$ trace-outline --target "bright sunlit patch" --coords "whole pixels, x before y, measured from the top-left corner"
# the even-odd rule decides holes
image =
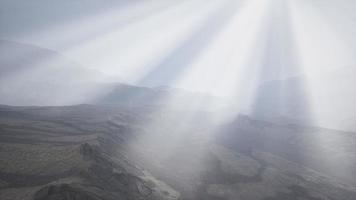
[[[133,144],[132,151],[140,151],[141,148],[145,149],[147,160],[154,156],[157,162],[164,162],[172,157],[176,151],[181,151],[187,146],[195,147],[188,152],[194,152],[196,157],[203,157],[207,151],[202,149],[209,147],[209,141],[216,131],[215,126],[222,120],[227,120],[227,113],[222,102],[212,101],[206,93],[212,93],[216,94],[221,90],[218,95],[234,96],[240,86],[240,80],[244,74],[244,70],[249,60],[259,32],[263,17],[268,7],[266,1],[250,1],[237,10],[235,15],[232,20],[225,29],[220,32],[213,42],[203,54],[176,78],[177,80],[172,84],[180,87],[202,92],[199,97],[193,100],[179,95],[179,91],[175,91],[170,95],[162,97],[163,106],[154,111],[150,118],[146,123],[146,133],[139,138],[137,144]],[[197,160],[196,166],[190,166],[190,171],[204,171],[204,164]],[[204,129],[196,129],[198,123],[204,123]],[[174,116],[168,115],[174,110]],[[189,138],[189,145],[187,145],[187,138]],[[217,106],[221,103],[221,107]]]
[[[316,77],[327,71],[334,70],[342,66],[347,66],[353,63],[354,59],[350,50],[330,24],[321,17],[318,9],[313,9],[310,4],[296,1],[290,2],[294,28],[293,30],[296,37],[296,43],[299,47],[299,52],[302,54],[300,60],[303,66],[308,73],[307,76]]]
[[[130,25],[124,29],[114,29],[105,36],[97,38],[89,43],[88,46],[80,47],[74,54],[78,53],[78,56],[85,56],[84,60],[91,60],[91,66],[105,66],[105,72],[111,74],[121,74],[125,80],[131,83],[137,83],[143,77],[166,56],[189,37],[193,32],[197,30],[207,17],[217,10],[221,9],[226,1],[211,1],[203,3],[200,1],[191,1],[174,7],[163,12],[142,20],[138,23]],[[100,59],[92,59],[88,56],[96,54]],[[103,49],[103,54],[97,55],[98,49]],[[185,15],[182,20],[182,13]]]
[[[239,8],[231,21],[225,29],[220,33],[200,56],[178,77],[175,84],[180,88],[188,88],[191,90],[211,94],[225,98],[226,103],[231,106],[226,110],[222,108],[219,112],[215,113],[215,120],[227,120],[235,115],[239,112],[248,112],[249,107],[254,99],[254,89],[258,87],[260,83],[258,80],[262,69],[261,65],[265,64],[260,61],[264,54],[266,29],[269,24],[267,18],[274,6],[280,6],[275,1],[262,1],[256,0],[254,1],[245,1]]]
[[[348,130],[350,125],[348,121],[354,118],[354,115],[346,110],[356,110],[353,101],[355,98],[354,92],[347,88],[356,82],[348,75],[355,72],[354,67],[355,61],[350,44],[344,43],[348,40],[342,36],[334,27],[339,27],[331,21],[327,21],[322,15],[319,9],[313,7],[313,3],[305,1],[290,1],[290,6],[292,21],[292,25],[298,56],[299,66],[303,73],[304,88],[308,90],[306,97],[312,114],[313,121],[311,122],[314,126],[325,127],[333,129]],[[315,156],[310,162],[319,165],[321,164],[326,171],[345,177],[353,171],[342,164],[350,162],[347,154],[343,155],[336,154],[339,148],[348,147],[348,141],[345,141],[346,133],[342,136],[332,131],[325,129],[325,130],[314,132],[307,136],[314,144]],[[334,9],[329,7],[329,11]],[[326,1],[325,4],[331,4]]]
[[[256,43],[259,37],[264,15],[267,8],[267,1],[261,1],[255,0],[253,1],[248,1],[241,5],[234,17],[229,24],[208,47],[202,55],[183,73],[182,77],[178,77],[177,86],[183,88],[189,88],[192,90],[210,93],[221,96],[232,96],[239,92],[241,84],[240,82],[243,78],[245,69],[250,67],[249,62],[256,47]]]
[[[352,51],[338,33],[332,28],[336,25],[327,22],[321,16],[318,9],[316,9],[307,2],[294,1],[290,3],[293,28],[299,56],[300,67],[304,73],[306,87],[309,91],[309,101],[313,110],[315,119],[317,125],[332,128],[341,128],[342,121],[354,117],[346,110],[354,107],[351,102],[355,97],[350,90],[347,91],[347,84],[353,84],[348,74],[354,72],[353,68],[355,61]],[[344,117],[341,113],[349,113]]]

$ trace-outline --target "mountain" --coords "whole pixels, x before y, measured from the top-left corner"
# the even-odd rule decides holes
[[[0,199],[36,200],[57,199],[69,200],[154,199],[211,200],[215,199],[286,200],[353,200],[356,195],[355,171],[356,167],[356,135],[351,132],[314,127],[315,121],[321,114],[332,118],[353,119],[350,91],[345,88],[352,82],[346,81],[337,87],[322,81],[334,80],[336,76],[350,79],[350,73],[332,73],[321,81],[312,83],[317,89],[325,88],[326,93],[311,93],[305,90],[307,81],[301,77],[266,82],[257,90],[250,116],[238,115],[232,121],[216,120],[221,115],[215,111],[228,108],[222,99],[204,94],[166,87],[151,88],[134,86],[116,82],[97,72],[83,68],[56,52],[31,45],[2,41],[0,45],[1,52],[0,91],[0,103],[18,106],[0,105]],[[326,110],[335,101],[344,103]],[[339,113],[343,116],[331,116]],[[347,96],[347,103],[343,100]]]
[[[253,119],[246,116],[239,116],[233,121],[216,126],[209,122],[209,113],[171,110],[164,110],[160,107],[131,107],[104,105],[79,105],[75,106],[45,107],[24,107],[0,106],[0,199],[19,199],[23,200],[42,199],[177,199],[240,199],[263,200],[275,199],[292,200],[300,199],[315,200],[329,199],[338,200],[352,200],[356,195],[356,185],[353,181],[352,172],[355,168],[355,148],[356,138],[354,134],[326,129],[305,127],[297,125],[282,125]],[[340,154],[349,159],[345,166],[331,165],[333,170],[343,173],[349,172],[349,180],[301,160],[311,158],[324,164],[334,161],[341,163]],[[324,139],[312,140],[317,135],[325,135]]]
[[[104,108],[83,105],[71,107],[15,107],[1,106],[1,149],[0,180],[1,186],[0,199],[85,199],[177,199],[177,193],[168,186],[151,176],[149,172],[138,166],[127,157],[127,153],[122,150],[130,136],[132,126],[126,120],[132,121],[131,113],[123,110]],[[108,119],[114,113],[117,121]]]
[[[204,104],[202,98],[205,102],[211,101],[220,106],[216,97],[192,92],[164,87],[152,88],[135,86],[122,83],[121,78],[109,77],[97,71],[82,67],[77,63],[71,61],[59,53],[51,50],[31,45],[8,41],[0,40],[0,104],[24,106],[34,106],[38,105],[47,106],[58,106],[78,104],[108,104],[126,106],[135,106],[164,105],[173,104],[182,107],[186,106],[187,101],[191,103],[198,100],[200,104]],[[170,101],[174,96],[175,102]],[[212,107],[212,103],[208,106]]]
[[[97,71],[85,68],[67,58],[58,52],[48,49],[30,44],[23,43],[4,40],[0,40],[0,78],[2,79],[9,78],[7,79],[13,78],[21,74],[36,71],[46,73],[53,73],[51,74],[42,74],[50,76],[35,77],[45,80],[60,81],[64,80],[69,81],[75,81],[80,74],[82,77],[82,81],[95,80],[99,80],[107,77]]]
[[[77,63],[72,62],[64,56],[57,52],[47,49],[32,45],[2,40],[0,40],[0,101],[2,104],[21,105],[62,105],[79,103],[84,99],[89,98],[92,93],[98,89],[97,82],[102,81],[109,78],[99,72],[82,67]]]
[[[352,74],[356,73],[354,68],[350,67],[344,69],[327,71],[313,77],[309,77],[305,74],[284,79],[264,82],[257,90],[255,99],[251,106],[250,114],[259,119],[276,122],[283,120],[295,123],[316,126],[348,131],[356,131],[356,126],[355,121],[356,117],[355,113],[356,109],[354,102],[356,101],[356,96],[350,86],[355,85],[356,83]]]
[[[251,151],[261,151],[276,155],[288,160],[335,178],[356,186],[356,177],[349,170],[356,169],[355,154],[356,154],[355,141],[356,138],[354,132],[348,132],[330,129],[306,126],[290,123],[280,123],[278,124],[254,119],[250,117],[240,115],[232,122],[224,126],[218,136],[218,140],[228,146],[239,151],[251,153]]]

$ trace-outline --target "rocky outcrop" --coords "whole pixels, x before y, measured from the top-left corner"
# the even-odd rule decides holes
[[[93,193],[88,192],[81,189],[68,184],[62,184],[58,185],[50,185],[45,187],[41,189],[35,194],[34,199],[35,200],[103,200],[104,198],[98,196]]]

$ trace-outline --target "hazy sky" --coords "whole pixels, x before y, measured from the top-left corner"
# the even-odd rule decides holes
[[[223,68],[222,60],[230,60],[230,56],[237,58],[227,65],[232,68],[249,68],[245,66],[261,65],[268,66],[263,75],[265,80],[279,79],[305,72],[292,65],[302,65],[302,59],[311,59],[301,54],[307,54],[317,60],[310,74],[349,66],[355,64],[350,59],[355,51],[356,42],[354,38],[356,14],[353,13],[356,3],[351,0],[334,1],[330,0],[298,0],[291,3],[281,0],[256,0],[252,1],[234,0],[208,0],[174,1],[152,0],[121,1],[107,0],[102,1],[82,0],[47,1],[43,0],[26,1],[14,0],[1,0],[0,5],[0,39],[23,42],[58,51],[85,67],[93,68],[109,75],[116,75],[134,83],[152,86],[161,85],[169,85],[178,82],[181,76],[186,76],[187,69],[193,68],[209,54],[210,49],[215,48],[214,61]],[[236,54],[244,54],[244,61],[238,60]],[[229,58],[220,52],[231,51]],[[212,45],[225,38],[228,42]],[[217,66],[205,66],[205,68],[217,68]],[[327,62],[320,62],[325,58]]]
[[[229,96],[240,100],[242,96],[251,96],[250,102],[256,104],[260,85],[267,81],[286,79],[293,76],[299,76],[293,84],[293,88],[302,88],[304,92],[299,102],[307,102],[317,115],[324,117],[328,115],[328,120],[332,121],[340,114],[346,121],[355,116],[356,91],[350,87],[356,84],[356,78],[351,75],[356,74],[355,56],[356,52],[356,1],[352,0],[204,0],[181,0],[177,1],[157,0],[105,0],[101,1],[89,0],[67,0],[59,1],[37,0],[29,1],[21,0],[0,0],[0,39],[14,41],[52,50],[61,54],[60,58],[33,63],[39,70],[30,70],[15,78],[7,75],[6,80],[0,80],[3,88],[10,88],[11,84],[23,85],[20,81],[44,79],[48,80],[55,76],[41,73],[50,73],[50,66],[57,68],[65,63],[68,69],[75,65],[95,71],[79,73],[78,79],[83,79],[94,74],[108,75],[129,83],[150,86],[168,85],[194,91],[208,92],[216,95]],[[4,54],[1,58],[18,60],[21,56],[16,54],[17,49],[12,57]],[[286,90],[291,90],[286,85],[276,84]],[[2,47],[3,52],[10,52]],[[8,66],[2,65],[2,70]]]
[[[2,0],[0,3],[0,38],[20,39],[30,33],[45,30],[55,26],[65,24],[71,21],[89,16],[97,13],[102,12],[113,7],[123,7],[130,2],[133,3],[136,1],[118,0],[101,0],[103,1],[87,0],[84,1],[78,0],[73,1],[69,0],[58,1],[36,0],[31,1],[19,0]]]

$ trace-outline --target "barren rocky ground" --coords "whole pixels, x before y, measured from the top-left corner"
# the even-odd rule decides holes
[[[356,196],[355,180],[351,172],[356,170],[355,148],[356,140],[354,134],[324,129],[275,124],[254,120],[244,116],[237,117],[235,121],[213,128],[206,119],[198,115],[189,123],[176,118],[177,111],[162,112],[162,126],[147,129],[147,122],[152,120],[154,108],[130,108],[107,106],[79,105],[58,107],[22,107],[0,106],[0,198],[5,200],[84,199],[94,200],[129,199],[207,199],[286,200],[353,200]],[[332,140],[317,144],[313,138],[321,136],[326,133]],[[178,116],[190,115],[181,111]],[[148,141],[144,138],[156,139],[158,141]],[[333,159],[341,162],[329,164]]]

